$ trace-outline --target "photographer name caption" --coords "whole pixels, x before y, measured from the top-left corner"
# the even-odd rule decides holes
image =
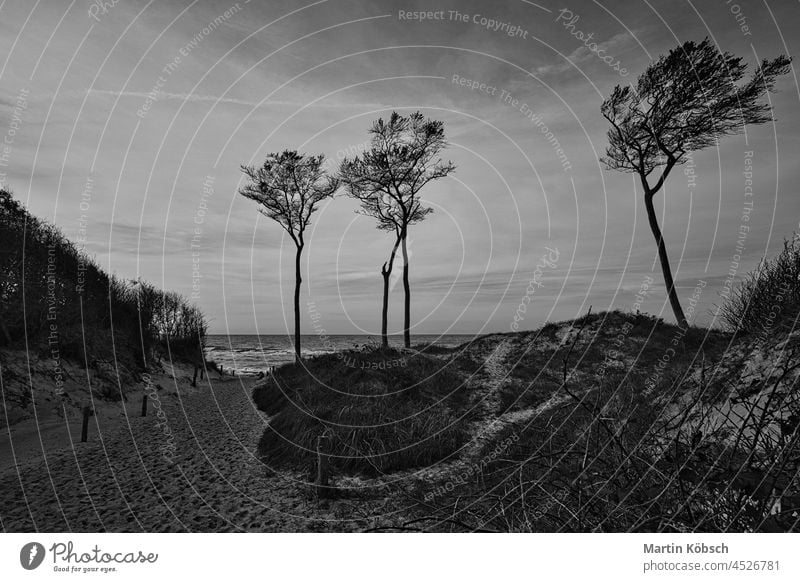
[[[775,548],[767,549],[755,548],[752,543],[741,544],[719,541],[701,541],[692,540],[684,542],[672,542],[668,543],[646,542],[639,544],[638,550],[642,556],[640,573],[694,572],[703,573],[715,572],[733,574],[739,572],[753,574],[757,572],[764,574],[786,572],[788,564],[784,555]]]

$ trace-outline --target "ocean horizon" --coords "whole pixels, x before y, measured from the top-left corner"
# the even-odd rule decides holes
[[[294,358],[293,335],[285,334],[209,334],[206,339],[205,350],[206,359],[224,367],[226,371],[235,370],[237,374],[254,375],[273,367],[292,362]],[[356,334],[334,334],[328,335],[302,334],[302,355],[308,357],[380,343],[380,335]],[[443,347],[455,347],[484,334],[412,334],[412,345],[433,344]],[[403,347],[403,334],[389,336],[389,344],[394,347]]]

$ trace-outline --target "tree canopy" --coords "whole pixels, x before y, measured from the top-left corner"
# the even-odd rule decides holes
[[[603,161],[608,168],[635,173],[646,179],[656,168],[666,166],[664,174],[652,189],[658,190],[670,168],[687,160],[684,154],[716,144],[720,137],[743,132],[746,124],[761,124],[772,120],[771,106],[761,100],[765,93],[774,90],[776,78],[788,72],[791,59],[785,56],[763,61],[749,81],[739,85],[748,67],[741,58],[718,50],[707,38],[699,43],[689,41],[660,57],[639,78],[635,86],[615,87],[611,95],[602,105],[601,112],[612,126],[608,133],[609,144]]]
[[[242,166],[241,168],[250,181],[239,189],[241,195],[256,202],[260,205],[259,211],[265,216],[276,221],[285,229],[297,246],[304,245],[303,234],[310,221],[311,216],[320,202],[334,194],[339,184],[337,179],[326,175],[323,165],[324,155],[305,155],[292,150],[286,150],[280,153],[271,153],[260,167]]]
[[[362,155],[342,162],[339,175],[347,188],[349,195],[359,201],[362,213],[377,219],[378,229],[402,231],[411,224],[421,221],[434,210],[423,205],[419,197],[420,190],[431,181],[447,176],[456,167],[450,162],[443,162],[438,155],[446,145],[443,122],[427,119],[418,111],[406,117],[394,111],[388,120],[378,119],[370,129],[372,147]]]

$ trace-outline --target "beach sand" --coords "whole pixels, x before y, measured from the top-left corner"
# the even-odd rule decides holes
[[[439,483],[454,482],[457,475],[480,461],[487,443],[512,424],[521,430],[544,410],[500,411],[500,392],[508,382],[509,357],[521,349],[518,338],[488,336],[465,347],[464,352],[481,366],[466,382],[478,414],[471,428],[473,436],[457,456],[431,466],[400,471],[379,478],[333,476],[339,490],[334,500],[317,500],[306,475],[269,469],[255,452],[269,421],[251,400],[255,377],[220,377],[214,371],[194,389],[190,386],[191,367],[165,368],[161,375],[153,374],[162,418],[152,400],[147,418],[140,417],[142,387],[129,391],[126,404],[97,403],[98,415],[90,419],[89,442],[80,444],[80,417],[28,420],[11,426],[15,457],[10,452],[8,435],[0,434],[0,485],[3,495],[0,516],[5,531],[136,531],[159,532],[184,531],[361,531],[377,528],[390,529],[408,520],[412,508]]]
[[[131,394],[127,405],[102,405],[90,420],[88,443],[80,443],[80,418],[42,418],[39,431],[35,419],[23,421],[3,430],[0,439],[0,491],[0,525],[4,531],[152,532],[285,531],[353,531],[374,523],[363,519],[344,519],[353,513],[348,501],[317,502],[303,475],[271,471],[255,456],[256,446],[268,421],[254,406],[250,397],[254,378],[206,378],[193,389],[184,375],[153,377],[153,381],[163,387],[158,393],[158,405],[151,399],[148,417],[141,417],[141,392]]]

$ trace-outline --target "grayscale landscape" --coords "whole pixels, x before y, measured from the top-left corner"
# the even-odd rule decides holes
[[[800,528],[800,169],[796,161],[800,121],[800,90],[795,69],[800,11],[796,3],[576,0],[568,8],[549,0],[406,2],[352,0],[35,2],[0,2],[0,528],[4,532],[797,532]]]

